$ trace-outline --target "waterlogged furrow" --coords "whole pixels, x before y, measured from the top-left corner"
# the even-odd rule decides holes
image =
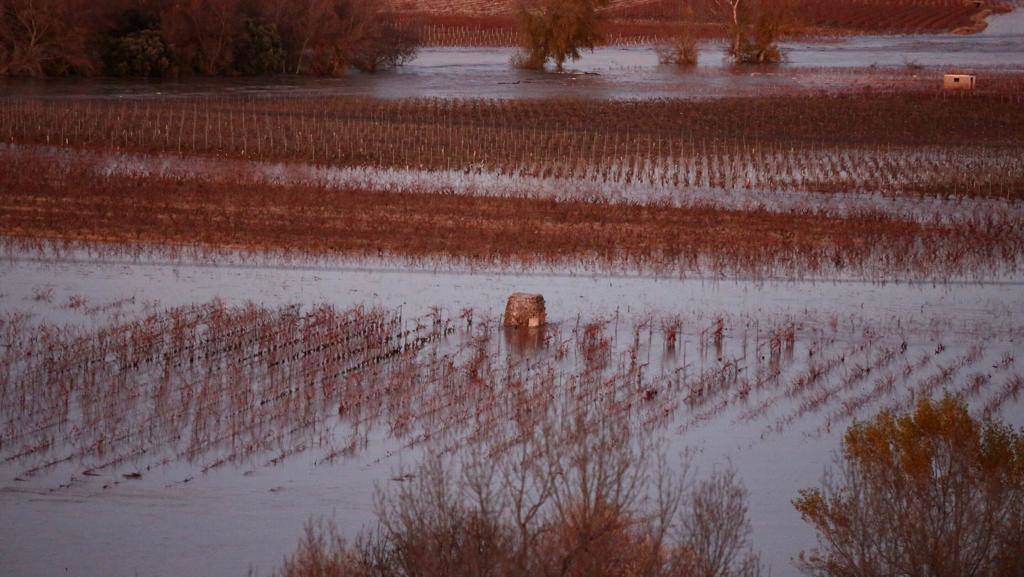
[[[796,428],[819,431],[852,417],[869,404],[899,410],[956,386],[965,399],[975,399],[990,415],[1013,403],[1022,390],[1013,352],[1014,330],[988,328],[984,342],[952,355],[911,325],[873,326],[852,318],[837,322],[810,317],[764,322],[743,316],[690,316],[584,319],[530,331],[506,330],[467,311],[456,321],[440,314],[405,322],[393,311],[367,309],[227,307],[217,302],[158,313],[145,319],[73,334],[45,324],[19,326],[3,334],[24,356],[3,358],[3,430],[0,458],[24,478],[62,470],[75,462],[90,477],[123,470],[150,471],[185,463],[192,472],[178,479],[179,484],[229,464],[247,463],[273,467],[300,454],[313,453],[317,464],[332,463],[373,447],[382,434],[407,451],[427,443],[455,453],[469,443],[500,452],[514,447],[522,432],[551,416],[568,419],[595,410],[646,430],[668,428],[682,435],[722,420],[764,439]],[[993,355],[1000,360],[991,375],[975,369]]]

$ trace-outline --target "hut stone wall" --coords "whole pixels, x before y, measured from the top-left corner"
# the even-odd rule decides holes
[[[504,314],[504,326],[517,328],[524,327],[539,327],[546,324],[546,307],[544,297],[539,294],[515,293],[509,297]]]

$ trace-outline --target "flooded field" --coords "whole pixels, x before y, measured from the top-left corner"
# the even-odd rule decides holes
[[[571,559],[607,558],[613,574],[669,574],[708,560],[695,534],[732,520],[735,551],[761,561],[762,574],[795,575],[800,555],[822,544],[815,489],[858,430],[894,414],[894,431],[918,417],[937,435],[986,430],[985,446],[889,465],[926,488],[946,461],[976,457],[984,473],[955,471],[955,481],[976,483],[967,506],[1003,507],[955,526],[987,527],[1012,545],[1024,518],[1024,478],[1012,466],[1024,410],[1024,10],[989,17],[987,29],[974,35],[844,35],[781,43],[782,63],[735,66],[724,41],[700,40],[700,64],[681,72],[643,44],[603,45],[558,73],[515,68],[512,47],[442,47],[446,38],[511,36],[480,0],[462,0],[481,28],[467,32],[442,16],[450,0],[407,5],[430,6],[435,36],[406,64],[379,74],[257,76],[245,52],[267,45],[276,70],[328,65],[276,21],[236,31],[244,41],[216,62],[200,49],[187,80],[0,80],[0,518],[0,574],[24,576],[298,575],[304,525],[321,519],[349,541],[330,576],[397,571],[396,532],[383,521],[390,506],[429,544],[417,554],[430,567],[493,574],[591,574]],[[1002,7],[912,3],[877,18],[863,7],[805,0],[817,19],[844,31],[941,30]],[[643,38],[628,19],[645,14],[665,30],[667,3],[613,3],[618,29]],[[93,30],[128,53],[141,41],[155,51],[165,39],[150,29],[118,35]],[[673,494],[665,473],[693,473],[677,501],[654,511],[628,506]],[[627,484],[625,500],[579,477],[591,464]],[[542,565],[501,565],[482,552],[492,545],[537,555]],[[516,293],[544,310],[517,327],[508,299]],[[977,73],[977,90],[942,89],[943,72]],[[891,516],[906,519],[916,539],[925,523],[891,513],[857,518],[881,533]],[[951,426],[929,401],[955,406],[970,427]],[[629,459],[640,449],[652,451],[658,476]],[[481,505],[494,487],[514,492],[495,508]],[[655,544],[670,532],[689,538],[662,551]],[[477,491],[479,509],[466,513],[466,488]],[[905,439],[900,450],[946,450]],[[461,545],[469,551],[466,566],[447,559]],[[984,451],[1006,441],[1012,448],[991,460]],[[960,551],[946,542],[913,550]],[[1018,568],[1013,550],[1000,562]],[[1006,518],[1005,532],[985,522]]]
[[[8,341],[13,322],[22,338],[48,326],[65,328],[45,338],[67,339],[71,347],[49,360],[4,361],[12,380],[6,381],[0,495],[5,513],[5,565],[20,575],[49,575],[55,567],[75,567],[75,574],[241,574],[247,562],[266,573],[289,551],[310,510],[331,514],[350,533],[373,520],[369,506],[375,483],[388,483],[427,446],[500,445],[508,412],[545,405],[553,412],[592,402],[668,439],[673,453],[687,446],[700,451],[696,464],[706,469],[731,460],[749,488],[754,543],[775,570],[785,572],[793,553],[814,543],[789,503],[799,489],[815,484],[847,424],[884,406],[904,407],[918,396],[963,391],[976,409],[1024,425],[1020,365],[1024,292],[1018,284],[909,284],[682,281],[673,279],[409,272],[323,267],[315,269],[7,260],[1,307]],[[121,394],[94,379],[119,365],[69,366],[63,418],[37,397],[27,411],[14,402],[24,369],[53,371],[100,344],[93,332],[121,325],[140,343],[143,330],[157,331],[148,365],[120,369]],[[335,362],[331,347],[273,369],[261,350],[280,349],[273,336],[289,325],[296,352],[322,342],[324,322],[347,343],[346,326],[397,335],[375,357],[394,347],[395,356],[364,366],[357,347]],[[552,324],[541,337],[522,342],[498,326],[505,296],[516,290],[544,292]],[[219,352],[191,369],[160,377],[179,358],[157,328],[164,318],[182,324],[182,340]],[[229,421],[201,416],[211,403],[259,414],[238,432]],[[279,395],[296,385],[304,373],[316,395],[307,401]],[[223,308],[221,330],[202,320],[211,302]],[[217,387],[250,383],[252,397],[238,398]],[[599,360],[585,356],[588,339],[607,343]],[[479,390],[465,378],[493,374],[494,388]],[[381,378],[394,393],[372,394]],[[100,418],[104,426],[85,427],[86,418]],[[56,552],[46,546],[56,538],[64,545]],[[510,383],[524,378],[525,390]]]

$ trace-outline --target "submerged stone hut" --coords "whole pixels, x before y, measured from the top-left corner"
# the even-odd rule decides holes
[[[525,327],[530,328],[543,326],[546,322],[546,307],[544,298],[541,294],[514,293],[508,299],[504,315],[504,323],[506,327],[518,328]]]

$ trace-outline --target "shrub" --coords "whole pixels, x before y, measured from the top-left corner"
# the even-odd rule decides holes
[[[106,73],[110,75],[120,77],[134,77],[157,78],[170,75],[174,65],[173,53],[157,30],[142,30],[111,40],[104,57]]]
[[[411,27],[402,25],[389,18],[378,17],[354,43],[351,56],[352,66],[363,72],[371,73],[403,65],[414,58],[420,45],[419,34]]]
[[[327,76],[342,76],[352,68],[371,73],[404,64],[414,57],[420,45],[420,38],[414,26],[397,22],[386,6],[376,0],[332,0],[330,9],[324,17],[326,22],[320,34],[301,43],[308,46],[312,72]],[[300,63],[304,52],[299,51]]]
[[[652,451],[655,446],[624,437],[624,426],[579,419],[563,433],[544,426],[544,433],[523,432],[528,438],[520,445],[496,456],[475,448],[454,460],[431,456],[395,490],[379,493],[377,507],[379,526],[375,532],[364,534],[354,546],[346,545],[332,524],[309,524],[297,552],[285,560],[281,573],[284,577],[374,575],[563,575],[567,576],[636,575],[759,575],[761,563],[748,546],[749,524],[745,491],[731,470],[719,471],[693,486],[687,465],[674,472]]]
[[[783,55],[777,43],[781,37],[796,30],[796,7],[795,0],[726,0],[729,8],[726,18],[731,39],[728,52],[737,64],[769,64],[781,62]]]
[[[560,72],[567,58],[576,61],[581,57],[580,50],[591,49],[602,39],[598,29],[602,19],[598,9],[608,5],[608,0],[523,0],[518,5],[517,16],[523,39],[522,51],[513,58],[513,65],[526,69],[542,69],[548,61],[553,61]]]
[[[173,49],[179,64],[184,71],[205,75],[226,75],[234,72],[234,47],[241,33],[240,0],[191,0],[184,2],[172,2],[160,13],[161,35]]]
[[[683,22],[669,39],[657,45],[655,49],[661,64],[672,64],[682,67],[694,66],[698,63],[699,53],[698,39],[691,22]]]
[[[257,76],[283,72],[286,65],[286,54],[281,37],[276,28],[273,24],[266,24],[254,19],[247,19],[244,26],[244,30],[235,49],[235,69],[241,74],[247,76]]]
[[[869,422],[854,425],[846,434],[837,473],[827,472],[821,487],[802,491],[794,503],[804,520],[818,531],[819,549],[800,554],[799,564],[809,574],[835,576],[872,575],[986,575],[997,576],[1024,575],[1024,442],[1024,434],[1000,424],[975,420],[962,402],[948,396],[937,404],[923,399],[912,414],[899,417],[885,411]]]

